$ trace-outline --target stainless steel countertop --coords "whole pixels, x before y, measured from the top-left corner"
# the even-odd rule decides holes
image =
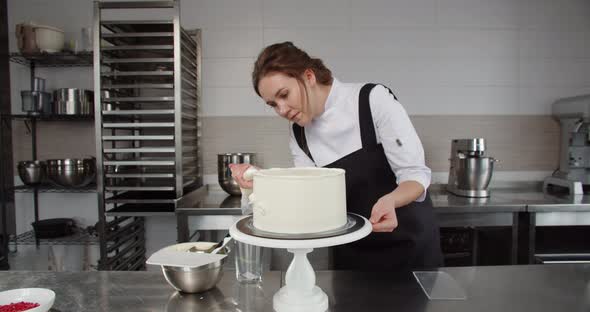
[[[453,311],[457,312],[478,311],[484,312],[513,311],[533,311],[537,312],[572,311],[586,312],[590,307],[590,264],[567,265],[504,266],[449,268],[439,269],[450,274],[465,291],[467,300],[429,300],[411,274],[399,274],[375,272],[317,271],[316,275],[317,284],[328,294],[330,304],[329,311],[399,311]],[[237,283],[232,272],[226,272],[217,287],[203,294],[183,295],[175,292],[165,281],[160,272],[47,272],[8,271],[0,273],[0,290],[30,287],[45,287],[57,292],[53,312],[87,311],[272,311],[272,297],[282,284],[283,273],[278,271],[267,272],[263,277],[263,283],[246,285]]]
[[[445,212],[451,213],[456,212],[485,212],[491,210],[498,212],[514,212],[527,211],[531,212],[544,211],[590,211],[590,195],[576,197],[544,193],[540,183],[518,183],[490,189],[490,198],[468,198],[454,195],[446,191],[442,185],[435,185],[429,190],[435,207],[438,213]]]
[[[457,196],[447,192],[442,184],[432,185],[429,190],[433,204],[438,214],[493,213],[508,213],[529,211],[534,212],[590,212],[590,195],[577,197],[553,195],[543,193],[541,189],[541,183],[534,183],[521,183],[505,184],[491,189],[489,198],[469,198]],[[177,211],[195,215],[241,215],[240,196],[231,196],[215,186],[208,185],[204,199],[193,207],[185,207],[177,208]]]

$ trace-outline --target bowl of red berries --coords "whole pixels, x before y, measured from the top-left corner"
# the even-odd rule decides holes
[[[19,289],[14,289],[0,292],[0,312],[19,312],[23,311],[32,312],[46,312],[50,310],[54,303],[55,298],[55,294],[52,290],[43,288],[23,288]]]

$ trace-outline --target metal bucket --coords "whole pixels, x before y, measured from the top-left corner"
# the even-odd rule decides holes
[[[25,113],[33,115],[44,114],[44,115],[51,114],[51,94],[47,92],[39,91],[21,91],[22,111]]]
[[[53,113],[57,115],[94,115],[93,95],[93,91],[73,88],[62,88],[54,91],[53,96]]]

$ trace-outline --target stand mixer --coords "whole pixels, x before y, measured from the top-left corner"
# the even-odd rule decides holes
[[[485,138],[473,138],[471,139],[453,139],[451,148],[449,178],[447,186],[447,190],[452,193],[459,196],[481,198],[490,196],[488,188],[492,175],[494,162],[498,162],[494,158],[485,156]]]
[[[559,169],[554,172],[552,176],[545,178],[543,187],[544,191],[557,188],[566,189],[570,195],[580,195],[584,194],[584,186],[590,185],[590,94],[560,99],[554,102],[552,106],[552,114],[556,120],[560,122],[560,138]]]

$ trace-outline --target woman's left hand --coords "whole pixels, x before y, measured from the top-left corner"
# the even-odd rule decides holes
[[[398,226],[398,222],[396,214],[396,209],[395,200],[391,194],[387,194],[379,199],[372,209],[371,216],[369,220],[372,224],[373,228],[373,232],[391,232]]]

